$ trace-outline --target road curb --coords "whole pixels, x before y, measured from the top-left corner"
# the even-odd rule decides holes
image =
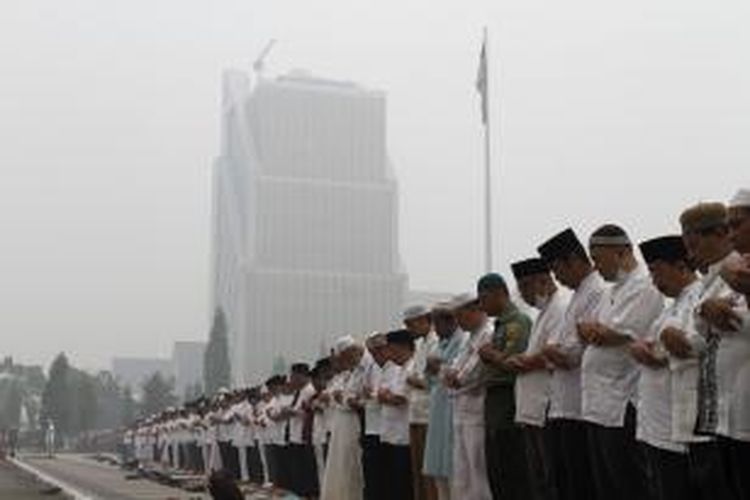
[[[34,476],[41,481],[52,486],[59,488],[66,495],[75,500],[96,500],[96,497],[86,494],[64,481],[55,478],[31,465],[16,458],[8,458],[7,461],[22,470]]]

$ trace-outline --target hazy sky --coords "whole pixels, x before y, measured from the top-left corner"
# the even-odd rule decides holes
[[[460,2],[401,0],[356,1],[218,0],[207,2],[167,0],[2,0],[0,7],[0,310],[0,352],[46,364],[61,349],[86,367],[107,367],[112,354],[168,356],[173,340],[202,338],[208,327],[210,259],[210,163],[217,152],[220,78],[225,67],[247,68],[269,38],[280,40],[266,64],[271,75],[302,67],[322,76],[351,80],[388,91],[390,152],[401,188],[401,249],[414,288],[454,292],[469,288],[482,268],[482,138],[474,84],[482,26],[490,29],[498,240],[496,251],[502,263],[527,256],[549,234],[571,224],[584,235],[604,221],[620,222],[639,239],[677,230],[676,217],[683,206],[702,199],[727,199],[739,185],[750,186],[750,5],[746,1],[648,0],[613,2],[598,0],[467,0]]]

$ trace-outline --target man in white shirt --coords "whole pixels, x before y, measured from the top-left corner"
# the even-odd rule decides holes
[[[735,308],[742,307],[744,298],[732,290],[721,275],[722,268],[740,257],[733,249],[727,219],[727,208],[721,203],[702,203],[686,209],[680,217],[684,242],[691,258],[702,273],[700,295],[694,313],[694,331],[688,333],[686,338],[687,348],[701,347],[698,390],[698,403],[695,433],[718,438],[709,442],[692,445],[690,449],[691,476],[697,479],[700,491],[711,492],[717,498],[741,498],[737,490],[737,479],[733,475],[727,443],[722,437],[727,435],[732,427],[730,402],[732,397],[737,371],[747,353],[747,344],[741,335],[736,335],[741,328]]]
[[[377,332],[370,335],[366,342],[366,347],[374,362],[369,364],[365,373],[362,395],[365,417],[365,426],[362,444],[362,458],[365,483],[364,500],[379,500],[384,498],[383,486],[388,479],[383,472],[385,464],[381,452],[382,407],[377,397],[383,373],[383,368],[388,358],[387,334]]]
[[[546,452],[545,427],[550,396],[551,373],[542,348],[561,326],[568,303],[553,281],[548,264],[543,259],[531,258],[512,264],[511,269],[517,281],[519,293],[526,303],[538,309],[539,313],[533,325],[527,347],[524,353],[510,358],[507,363],[518,372],[516,383],[516,408],[515,421],[522,426],[525,445],[530,488],[530,498],[536,500],[553,500],[557,498],[556,488],[551,474],[550,455]]]
[[[651,474],[651,484],[654,500],[668,500],[674,498],[691,498],[695,490],[691,484],[688,464],[687,443],[679,440],[675,429],[678,424],[675,417],[675,410],[686,411],[679,401],[691,397],[696,400],[695,384],[697,380],[697,372],[691,369],[695,364],[694,358],[686,361],[680,358],[671,359],[661,341],[661,334],[668,328],[684,330],[692,321],[692,312],[696,304],[700,287],[693,268],[688,260],[687,251],[680,236],[664,236],[641,243],[639,247],[650,272],[654,284],[664,296],[672,299],[652,325],[647,336],[630,344],[630,353],[639,364],[640,372],[638,383],[637,431],[636,437],[643,445]],[[692,377],[692,383],[685,385],[679,382]]]
[[[427,427],[429,420],[429,391],[425,372],[426,368],[427,357],[437,344],[437,336],[432,327],[431,309],[423,305],[415,305],[406,309],[403,314],[404,327],[413,335],[415,348],[414,355],[406,369],[408,374],[410,438],[412,472],[414,483],[414,500],[436,500],[437,494],[435,487],[431,479],[422,473]]]
[[[745,350],[744,362],[740,361],[741,366],[737,371],[730,405],[734,424],[728,433],[730,461],[738,492],[742,498],[750,498],[750,474],[746,473],[747,464],[750,463],[750,354]],[[731,200],[728,207],[728,223],[731,238],[735,251],[743,255],[744,259],[738,259],[731,269],[724,269],[721,274],[734,291],[744,296],[745,306],[743,314],[741,331],[734,333],[743,337],[745,345],[750,339],[750,314],[747,309],[750,298],[750,189],[740,189]]]
[[[596,499],[591,478],[591,466],[589,460],[587,428],[582,418],[581,405],[581,360],[584,347],[577,333],[578,324],[595,319],[599,304],[606,289],[601,276],[595,272],[585,249],[572,229],[566,229],[548,240],[538,248],[539,254],[550,266],[558,282],[574,291],[565,313],[561,327],[553,333],[543,349],[543,354],[553,368],[551,383],[550,404],[548,420],[552,474],[560,500]]]
[[[403,500],[413,500],[414,494],[409,437],[409,421],[407,371],[406,366],[414,354],[414,338],[408,330],[398,330],[387,333],[388,349],[388,362],[382,378],[378,395],[378,399],[382,406],[381,435],[382,450],[385,467],[386,484],[383,498]]]
[[[361,392],[364,366],[372,360],[362,345],[348,335],[338,339],[334,346],[334,363],[339,373],[331,382],[330,390],[334,410],[331,417],[331,436],[321,494],[322,500],[359,500],[363,498],[364,483],[361,459],[361,450],[360,441],[361,435],[360,404],[359,399]]]
[[[319,494],[319,483],[314,450],[311,443],[312,423],[311,404],[316,391],[311,382],[310,369],[306,363],[296,363],[291,366],[290,381],[290,388],[293,395],[292,400],[285,414],[287,418],[285,425],[285,439],[287,443],[288,451],[286,455],[288,460],[287,489],[301,498],[316,498]]]
[[[284,376],[277,375],[270,378],[266,383],[269,393],[268,399],[264,408],[266,428],[265,438],[266,442],[266,457],[268,469],[268,475],[269,483],[274,486],[278,486],[283,480],[282,448],[283,436],[281,436],[281,427],[278,420],[283,403],[282,399],[284,396],[283,392],[286,381]]]
[[[590,238],[590,252],[596,268],[605,281],[613,284],[601,303],[596,319],[579,323],[579,335],[586,346],[582,361],[582,416],[588,423],[592,470],[598,498],[626,499],[645,498],[648,490],[647,475],[643,454],[635,439],[636,427],[636,393],[639,370],[629,353],[628,346],[634,341],[644,338],[663,308],[663,296],[654,286],[645,267],[636,260],[631,241],[625,231],[617,225],[607,224],[596,230]]]
[[[488,500],[492,499],[487,472],[485,449],[485,426],[484,405],[485,391],[482,378],[482,366],[479,354],[480,348],[492,339],[493,329],[486,316],[480,307],[478,297],[473,292],[454,297],[451,301],[459,327],[470,335],[450,368],[445,371],[443,382],[453,395],[453,428],[454,432],[453,469],[451,491],[451,498],[466,500]]]
[[[312,443],[315,453],[319,484],[322,486],[324,475],[329,435],[329,418],[331,401],[328,386],[332,373],[331,362],[330,358],[324,358],[317,361],[311,373],[312,378],[312,382],[316,392],[311,401],[310,406],[313,414]]]

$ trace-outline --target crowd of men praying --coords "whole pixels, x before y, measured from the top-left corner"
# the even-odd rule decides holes
[[[471,291],[437,304],[411,306],[403,312],[403,329],[373,333],[362,339],[349,336],[338,338],[330,356],[310,364],[294,363],[288,375],[271,377],[259,386],[220,394],[139,422],[125,437],[141,463],[200,474],[221,470],[238,480],[307,498],[330,500],[746,500],[750,496],[750,190],[742,189],[727,203],[698,203],[674,218],[682,233],[656,235],[635,242],[623,227],[605,223],[583,241],[571,228],[552,236],[511,267],[521,304],[516,304],[511,283],[495,272],[481,277]],[[534,308],[533,320],[525,311]]]

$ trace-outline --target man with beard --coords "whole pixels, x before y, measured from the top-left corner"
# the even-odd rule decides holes
[[[582,415],[588,426],[590,457],[597,498],[623,499],[645,498],[648,490],[646,469],[641,451],[635,440],[636,412],[635,408],[638,368],[627,349],[631,343],[644,337],[663,308],[663,297],[653,285],[646,269],[635,258],[631,242],[626,232],[617,225],[607,224],[596,230],[590,238],[590,252],[596,268],[603,279],[612,285],[605,294],[595,318],[579,324],[579,335],[586,346],[583,355],[581,373],[582,401]]]

